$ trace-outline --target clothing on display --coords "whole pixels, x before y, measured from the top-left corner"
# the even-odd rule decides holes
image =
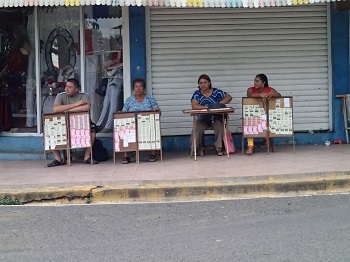
[[[118,111],[118,108],[120,111],[120,99],[122,94],[123,86],[123,76],[122,71],[119,71],[114,77],[108,78],[108,82],[107,87],[106,94],[104,98],[103,104],[103,108],[99,119],[97,123],[97,126],[104,126],[104,128],[101,132],[112,132],[113,126],[113,114]]]

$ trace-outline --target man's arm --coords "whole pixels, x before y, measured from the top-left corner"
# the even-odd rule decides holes
[[[54,113],[58,113],[70,111],[70,112],[83,111],[88,111],[90,108],[90,103],[87,102],[83,100],[80,100],[72,104],[62,105],[58,104],[54,104],[54,105],[53,109]]]
[[[69,110],[66,111],[72,112],[85,111],[89,111],[90,109],[90,104],[89,103],[73,108]]]

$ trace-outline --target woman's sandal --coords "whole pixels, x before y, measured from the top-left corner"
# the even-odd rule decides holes
[[[130,157],[124,157],[122,162],[123,164],[127,164],[130,163]]]
[[[224,152],[220,149],[221,150],[217,150],[216,152],[218,156],[223,156],[224,154]]]
[[[254,150],[254,146],[248,146],[248,148],[246,152],[247,155],[252,155]]]

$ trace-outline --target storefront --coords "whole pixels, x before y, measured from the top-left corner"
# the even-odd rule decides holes
[[[0,9],[0,15],[2,31],[2,44],[3,54],[1,70],[1,97],[3,101],[1,108],[1,123],[3,131],[13,133],[41,133],[40,127],[41,113],[52,113],[52,106],[57,93],[64,91],[65,81],[69,78],[77,78],[81,83],[81,91],[88,93],[91,98],[91,116],[94,122],[103,125],[108,119],[110,112],[120,110],[123,102],[123,48],[122,25],[122,7],[86,6],[82,7],[27,7]],[[111,103],[112,95],[117,99]],[[111,125],[105,128],[111,129]]]
[[[194,2],[188,1],[131,3],[147,7],[98,6],[87,3],[70,3],[63,6],[37,7],[8,7],[4,5],[0,10],[1,57],[0,62],[1,95],[0,126],[3,131],[0,136],[0,150],[17,151],[41,151],[41,114],[51,112],[56,93],[63,91],[64,83],[67,78],[74,77],[80,80],[82,91],[89,94],[92,102],[91,113],[92,120],[106,128],[101,135],[107,141],[111,141],[110,113],[121,109],[123,102],[131,93],[131,80],[140,77],[147,79],[147,90],[156,97],[162,110],[162,131],[165,148],[188,149],[188,136],[191,130],[191,119],[181,114],[181,110],[190,107],[189,100],[196,87],[197,77],[204,72],[210,75],[216,87],[222,88],[233,96],[232,106],[236,108],[230,129],[235,133],[240,134],[241,99],[257,73],[265,73],[269,76],[270,84],[284,95],[293,95],[295,103],[295,131],[301,132],[297,137],[300,143],[313,143],[338,137],[344,138],[340,101],[335,98],[336,94],[349,93],[349,11],[335,8],[329,3],[289,6],[313,1],[267,1],[214,1]],[[267,7],[263,8],[175,8],[180,6],[217,7]],[[320,133],[312,137],[302,133],[310,130]]]

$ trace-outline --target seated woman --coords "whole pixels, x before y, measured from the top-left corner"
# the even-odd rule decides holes
[[[153,96],[146,94],[146,87],[145,82],[142,78],[138,78],[133,81],[133,95],[127,98],[127,99],[122,110],[124,112],[150,111],[151,110],[159,111],[160,110],[156,100]],[[125,154],[123,160],[123,164],[127,164],[130,163],[130,158],[129,153],[125,152]],[[149,160],[151,162],[155,162],[156,160],[156,155],[154,150],[152,150],[151,153]]]
[[[281,97],[281,94],[277,92],[274,88],[270,87],[268,83],[268,79],[266,75],[264,74],[258,74],[255,78],[254,82],[254,86],[247,89],[247,97],[254,98],[264,98],[262,99],[276,98]],[[248,144],[248,148],[246,152],[247,156],[253,154],[254,146],[254,137],[253,139],[252,137],[247,139]]]
[[[195,91],[191,99],[192,109],[201,109],[216,108],[225,107],[224,105],[229,103],[232,99],[231,95],[219,89],[212,87],[211,80],[209,76],[203,73],[198,79],[198,90]],[[222,156],[224,154],[222,149],[223,137],[224,131],[223,124],[221,117],[214,115],[198,115],[198,119],[196,121],[196,142],[197,152],[203,152],[200,144],[200,140],[205,130],[212,125],[214,129],[215,139],[215,143],[216,151],[218,156]],[[190,141],[193,141],[192,136]],[[193,130],[192,135],[193,137]]]

